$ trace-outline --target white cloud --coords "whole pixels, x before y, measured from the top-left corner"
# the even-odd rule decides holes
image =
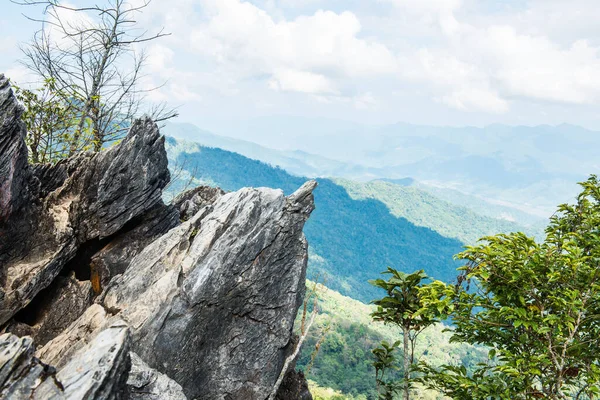
[[[147,49],[146,54],[147,58],[146,63],[150,72],[165,74],[165,72],[170,73],[173,67],[172,64],[175,52],[173,50],[163,45],[159,44],[153,44]]]
[[[34,78],[29,71],[25,68],[19,65],[14,65],[3,72],[10,80],[18,84],[18,85],[28,87],[31,82]]]
[[[309,72],[290,69],[282,69],[273,72],[273,77],[269,82],[269,87],[274,90],[293,91],[314,94],[338,94],[331,81],[322,75]]]
[[[372,11],[362,2],[329,2],[321,0],[256,0],[252,3],[240,0],[172,0],[168,2],[155,1],[139,18],[147,26],[162,26],[174,34],[149,47],[148,70],[157,82],[169,79],[161,93],[167,98],[177,98],[181,101],[198,101],[213,93],[238,99],[263,98],[265,103],[278,105],[293,92],[312,97],[325,104],[337,104],[361,110],[373,110],[387,103],[382,100],[394,92],[413,92],[419,96],[427,95],[430,102],[455,110],[494,114],[515,113],[515,104],[545,104],[549,102],[568,106],[600,104],[600,31],[597,25],[600,11],[595,0],[532,0],[490,11],[491,3],[472,0],[370,0],[369,5],[384,10],[385,14]],[[319,11],[298,15],[307,9],[315,10]],[[326,10],[334,4],[336,12]]]
[[[378,103],[376,99],[372,93],[368,92],[354,97],[353,99],[354,107],[358,109],[367,109],[376,107]]]
[[[493,76],[503,87],[505,91],[511,95],[551,101],[582,104],[597,104],[600,100],[600,48],[591,46],[584,40],[578,40],[564,48],[551,41],[547,37],[518,34],[512,26],[496,26],[489,28],[474,41],[474,49],[479,50],[490,66]]]
[[[416,13],[442,13],[451,12],[460,8],[462,3],[462,0],[379,0],[381,1],[388,2],[399,8]]]
[[[511,101],[517,98],[532,102],[545,101],[564,103],[596,105],[600,103],[600,42],[594,45],[573,35],[570,41],[563,36],[560,41],[553,39],[551,26],[544,20],[545,16],[556,20],[563,10],[570,21],[589,20],[581,10],[589,10],[591,14],[600,17],[600,13],[589,0],[575,0],[576,6],[553,0],[532,0],[527,8],[494,16],[468,13],[459,1],[428,0],[422,1],[400,0],[381,0],[393,3],[404,12],[414,13],[421,24],[437,25],[438,31],[433,40],[425,40],[428,44],[409,47],[403,63],[403,74],[406,79],[430,86],[434,99],[456,109],[500,113],[509,111]],[[420,38],[414,37],[412,42],[417,44]]]
[[[192,48],[200,55],[213,58],[218,63],[230,68],[243,77],[264,74],[269,76],[269,87],[280,90],[298,91],[308,93],[337,91],[331,80],[350,77],[361,78],[394,73],[397,69],[397,59],[383,44],[360,38],[361,25],[357,16],[350,12],[336,13],[329,11],[319,11],[310,16],[301,16],[292,20],[275,21],[269,14],[249,3],[232,0],[207,0],[203,2],[208,16],[207,21],[193,30],[191,37]]]
[[[508,111],[508,103],[492,91],[478,88],[466,88],[464,89],[457,89],[449,94],[436,99],[437,100],[449,106],[459,110],[468,111],[480,111],[496,113],[503,113]]]

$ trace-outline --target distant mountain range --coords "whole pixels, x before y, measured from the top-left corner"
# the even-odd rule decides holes
[[[228,121],[208,126],[217,134],[240,138],[252,137],[260,146],[249,142],[223,143],[223,136],[211,145],[229,150],[282,167],[293,174],[305,176],[330,176],[362,181],[377,179],[399,179],[410,177],[423,184],[441,189],[453,189],[489,202],[548,218],[558,203],[569,201],[578,191],[576,182],[585,180],[589,174],[600,173],[600,162],[596,153],[600,146],[600,133],[571,125],[548,126],[544,125],[536,127],[493,125],[484,128],[466,127],[460,128],[421,126],[402,124],[371,126],[344,121],[285,116],[257,118],[245,121]],[[202,141],[194,135],[192,126],[187,126],[185,133],[173,124],[166,129],[167,133],[176,137]]]
[[[314,278],[318,276],[325,277],[328,286],[348,296],[367,302],[378,294],[368,282],[389,266],[408,271],[423,269],[434,278],[449,281],[454,279],[458,265],[451,257],[461,250],[464,243],[480,236],[496,233],[496,229],[505,230],[528,230],[513,223],[479,215],[440,199],[416,187],[407,188],[391,183],[375,182],[376,189],[370,192],[359,183],[319,178],[319,186],[315,192],[316,209],[304,229],[310,245],[309,275]],[[292,175],[284,170],[233,152],[189,142],[167,138],[167,150],[174,181],[169,190],[174,193],[184,189],[187,183],[215,185],[227,190],[235,190],[246,186],[279,188],[289,195],[309,178]],[[384,185],[387,190],[379,190],[376,185]]]
[[[569,125],[533,127],[494,125],[483,128],[466,127],[460,128],[416,126],[407,124],[369,126],[343,121],[294,117],[274,117],[250,120],[243,123],[230,122],[213,127],[218,134],[211,133],[190,124],[169,123],[163,130],[168,135],[235,152],[282,168],[294,175],[313,177],[338,177],[364,182],[377,179],[400,180],[410,177],[412,183],[448,200],[464,194],[485,203],[503,207],[503,211],[498,214],[523,222],[529,218],[525,213],[546,219],[559,203],[570,201],[578,191],[576,182],[585,180],[589,174],[600,173],[600,162],[596,155],[596,149],[600,148],[600,133]],[[222,135],[241,137],[259,137],[261,144]],[[455,193],[444,195],[443,190],[451,190]]]

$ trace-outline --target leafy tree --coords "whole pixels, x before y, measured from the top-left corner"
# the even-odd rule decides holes
[[[146,55],[140,45],[165,36],[162,30],[149,35],[137,24],[136,17],[150,4],[150,0],[131,2],[124,0],[106,0],[105,4],[90,4],[79,7],[57,0],[11,0],[19,5],[43,5],[46,18],[40,21],[43,25],[41,30],[36,33],[31,43],[23,48],[25,58],[24,65],[44,82],[51,81],[57,95],[61,97],[62,102],[77,107],[77,116],[70,129],[69,156],[90,146],[98,152],[104,145],[120,139],[126,132],[132,120],[144,113],[151,115],[157,122],[177,116],[175,111],[166,108],[164,104],[143,109],[144,97],[151,89],[142,89],[140,83],[146,61]]]
[[[34,90],[25,89],[14,85],[16,96],[25,105],[25,110],[22,116],[27,128],[26,142],[29,149],[30,163],[53,163],[68,156],[73,140],[73,125],[77,119],[78,113],[73,102],[66,102],[63,95],[57,90],[54,80],[48,78],[40,89]],[[77,146],[85,151],[89,148],[82,144]],[[89,129],[89,125],[84,128]]]
[[[386,372],[398,369],[395,353],[400,344],[398,341],[391,344],[386,341],[382,341],[379,347],[372,350],[372,352],[376,359],[373,363],[375,369],[377,393],[380,400],[393,400],[396,393],[397,393],[403,390],[406,399],[409,395],[408,378],[408,371],[405,366],[405,371],[403,386],[393,380],[386,380]],[[406,352],[404,354],[404,360],[407,360]]]
[[[374,285],[387,291],[387,296],[373,302],[378,308],[372,314],[373,320],[396,325],[401,328],[403,336],[403,377],[402,387],[404,400],[410,399],[411,375],[411,370],[415,362],[414,350],[417,339],[423,330],[435,322],[432,313],[419,313],[422,307],[419,291],[423,285],[421,281],[428,279],[423,270],[408,274],[389,268],[383,273],[391,275],[388,280],[378,279],[369,282]],[[382,398],[387,399],[393,398],[393,393],[400,388],[396,385],[383,379],[386,370],[393,365],[394,358],[393,354],[394,350],[399,344],[398,342],[392,345],[384,342],[381,346],[372,351],[377,359],[375,363],[378,388],[382,387],[383,393]]]
[[[546,230],[546,238],[542,244],[520,233],[487,237],[481,244],[468,248],[457,256],[466,262],[456,286],[437,281],[420,289],[420,297],[425,308],[420,313],[452,318],[454,341],[486,345],[489,349],[489,362],[482,364],[471,375],[463,368],[448,366],[437,368],[421,363],[421,382],[456,399],[593,399],[600,395],[600,275],[600,185],[597,176],[592,176],[581,185],[583,189],[574,205],[561,204]]]

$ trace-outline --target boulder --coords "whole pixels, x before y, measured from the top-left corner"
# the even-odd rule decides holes
[[[308,245],[301,230],[313,207],[312,191],[317,183],[309,182],[288,198],[279,189],[245,189],[219,197],[214,203],[201,209],[190,219],[153,242],[134,258],[124,274],[112,280],[100,300],[104,307],[114,312],[131,326],[134,339],[134,350],[147,364],[182,384],[187,397],[201,399],[263,399],[275,382],[281,370],[290,341],[295,316],[304,296]]]
[[[128,400],[188,400],[185,395],[181,386],[167,376],[151,368],[135,353],[130,353],[132,364],[127,383],[128,389]]]

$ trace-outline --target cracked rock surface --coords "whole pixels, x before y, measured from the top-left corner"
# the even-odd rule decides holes
[[[34,352],[32,340],[28,337],[20,338],[11,334],[0,335],[0,397],[10,399],[38,399],[42,400],[59,399],[123,399],[126,394],[126,382],[130,365],[129,349],[130,345],[129,328],[124,324],[115,324],[102,331],[88,344],[75,353],[66,365],[57,371],[33,356]]]
[[[0,328],[5,334],[0,337],[0,397],[64,399],[249,399],[265,400],[282,371],[285,356],[291,353],[293,322],[304,296],[308,246],[302,230],[314,207],[314,182],[308,182],[290,196],[270,188],[247,188],[227,194],[216,188],[200,187],[188,191],[166,206],[160,198],[169,178],[163,138],[150,118],[137,120],[121,143],[97,154],[83,153],[53,165],[28,165],[24,123],[20,122],[21,109],[6,78],[0,74],[0,215]],[[303,376],[298,377],[298,390],[285,392],[303,399],[310,399]]]
[[[142,218],[147,211],[162,203],[161,194],[169,179],[164,141],[156,125],[149,119],[137,120],[120,144],[100,153],[83,153],[54,165],[47,165],[30,168],[27,164],[27,149],[24,141],[26,133],[25,126],[19,119],[22,111],[5,77],[0,74],[0,173],[3,181],[0,187],[0,202],[2,209],[0,226],[0,324],[4,324],[17,312],[28,305],[39,292],[49,286],[65,266],[79,254],[85,259],[85,249],[95,245],[103,245],[102,240],[128,228],[127,224]],[[163,231],[171,227],[167,221]]]

